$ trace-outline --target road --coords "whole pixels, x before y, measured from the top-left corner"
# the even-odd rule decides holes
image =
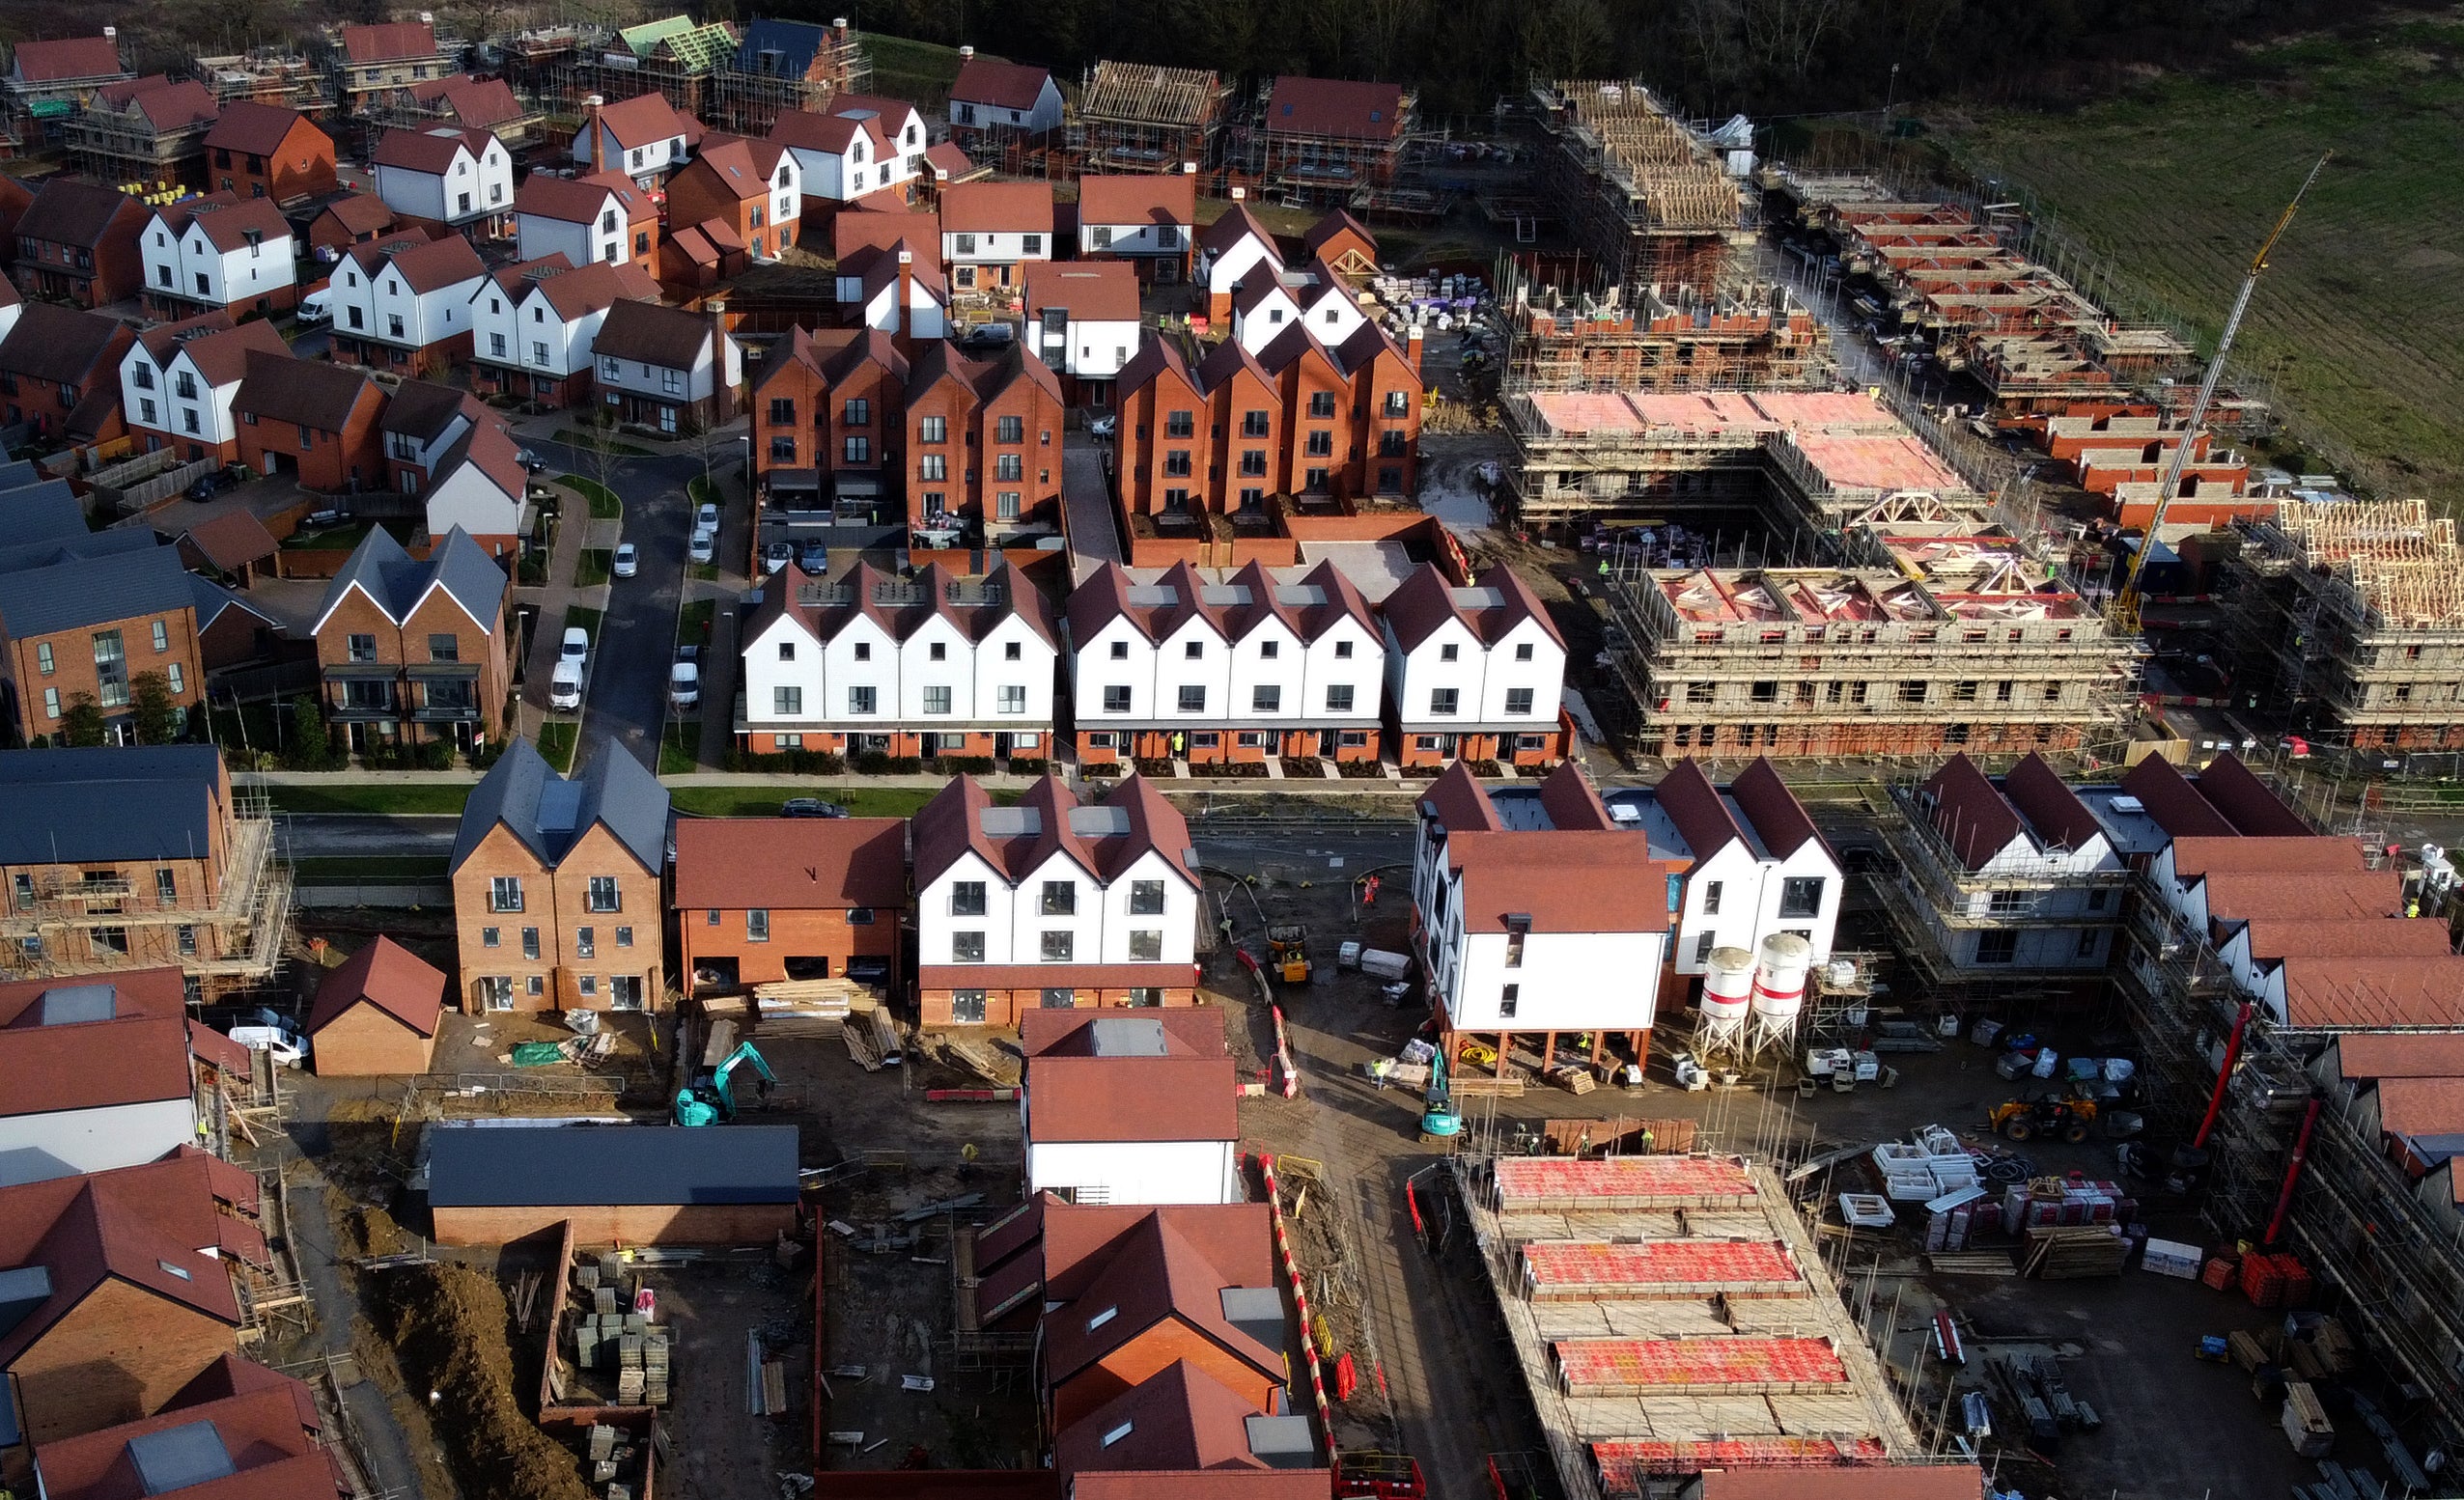
[[[387,816],[293,814],[286,819],[286,856],[292,860],[346,858],[449,857],[461,819],[452,815]]]

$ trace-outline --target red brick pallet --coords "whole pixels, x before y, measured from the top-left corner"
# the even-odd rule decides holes
[[[1805,1294],[1805,1286],[1791,1258],[1780,1243],[1718,1240],[1661,1240],[1637,1243],[1536,1242],[1523,1247],[1525,1294],[1538,1300],[1635,1300],[1688,1299],[1722,1293],[1734,1296],[1789,1296]]]
[[[1808,1394],[1836,1389],[1848,1380],[1844,1364],[1827,1340],[1800,1338],[1710,1337],[1667,1340],[1609,1339],[1557,1341],[1552,1347],[1564,1393],[1573,1397],[1710,1394]]]

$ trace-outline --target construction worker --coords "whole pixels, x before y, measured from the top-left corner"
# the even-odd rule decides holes
[[[1362,903],[1364,907],[1373,906],[1382,885],[1382,876],[1374,874],[1365,877]]]

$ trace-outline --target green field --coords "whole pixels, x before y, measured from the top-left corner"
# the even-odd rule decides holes
[[[274,811],[297,814],[377,815],[461,815],[471,790],[469,784],[406,783],[336,780],[313,785],[276,784],[266,789]]]
[[[2464,247],[2454,228],[2463,214],[2464,23],[2445,18],[2386,26],[2368,41],[2315,40],[2248,50],[2207,78],[2162,76],[2120,97],[2068,114],[1999,113],[1963,125],[1928,118],[1962,167],[2026,187],[2065,235],[2114,265],[2125,310],[2134,299],[2195,329],[2211,348],[2249,259],[2322,150],[2338,153],[2272,259],[2237,342],[2232,364],[2267,383],[2319,458],[2352,467],[2361,483],[2394,498],[2420,494],[2451,514],[2464,499]]]
[[[872,92],[888,97],[906,99],[929,110],[943,103],[962,64],[954,47],[904,38],[867,33],[862,42],[873,69]]]

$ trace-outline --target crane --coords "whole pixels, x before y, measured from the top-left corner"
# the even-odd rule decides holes
[[[2319,158],[2249,264],[2186,422],[2157,489],[2156,507],[2111,609],[2111,622],[2117,630],[2135,633],[2140,625],[2139,577],[2152,549],[2170,502],[2176,493],[2196,437],[2200,431],[2225,368],[2226,358],[2261,274],[2268,268],[2268,257],[2292,221],[2302,202],[2334,154],[2330,150]]]

